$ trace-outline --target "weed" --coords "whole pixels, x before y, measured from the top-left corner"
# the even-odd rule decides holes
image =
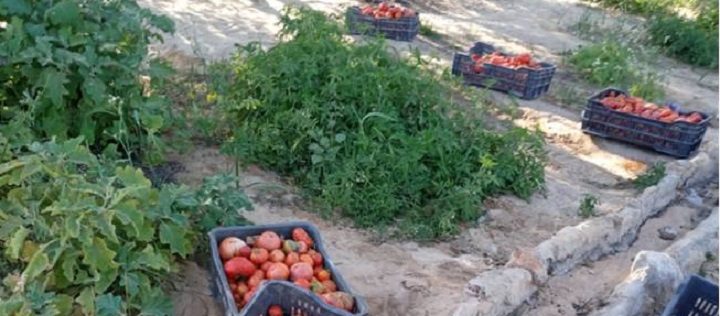
[[[658,162],[653,164],[642,173],[632,180],[632,183],[637,190],[643,190],[648,187],[656,185],[665,175],[666,168],[664,162]]]
[[[599,198],[593,195],[585,194],[580,204],[578,212],[579,215],[584,218],[594,217],[596,215],[595,210],[596,206],[599,205]]]
[[[420,25],[419,34],[421,35],[429,38],[435,40],[439,39],[441,35],[433,28],[433,26],[427,23],[423,23]]]
[[[591,83],[604,86],[614,86],[629,91],[632,95],[651,100],[658,100],[664,97],[664,91],[659,81],[661,77],[653,71],[646,69],[640,59],[639,52],[633,50],[630,46],[615,39],[608,39],[588,46],[581,47],[568,58],[568,62],[573,65],[588,78]]]
[[[233,76],[226,93],[219,93],[227,118],[236,126],[222,150],[247,163],[256,163],[294,179],[311,198],[317,210],[328,216],[338,213],[351,218],[361,227],[386,227],[396,224],[404,236],[420,239],[442,238],[458,233],[458,223],[474,221],[481,213],[482,198],[503,192],[511,192],[526,198],[544,184],[544,152],[542,138],[537,134],[518,128],[502,133],[485,130],[476,113],[462,109],[450,100],[451,93],[432,71],[425,69],[427,62],[417,53],[407,61],[389,53],[385,40],[376,37],[361,45],[351,44],[343,35],[340,26],[314,10],[300,9],[286,11],[282,18],[281,42],[268,51],[255,44],[242,47],[232,62]]]
[[[711,262],[716,260],[716,259],[715,255],[711,252],[706,252],[706,261]]]

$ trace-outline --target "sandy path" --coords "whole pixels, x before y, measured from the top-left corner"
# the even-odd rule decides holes
[[[539,100],[517,102],[524,115],[514,121],[521,126],[540,126],[547,135],[549,157],[546,196],[534,195],[529,202],[506,196],[488,201],[488,208],[493,209],[480,228],[468,230],[455,242],[420,246],[414,243],[387,242],[379,246],[373,246],[373,235],[327,222],[299,210],[291,196],[269,197],[262,192],[252,192],[258,209],[247,216],[259,223],[307,219],[319,225],[328,244],[329,252],[343,274],[357,291],[365,295],[370,303],[372,315],[449,315],[462,297],[462,288],[467,280],[479,272],[504,263],[510,252],[519,247],[532,247],[564,226],[578,224],[577,208],[583,194],[592,193],[600,198],[599,214],[617,211],[636,192],[617,188],[619,184],[637,175],[648,162],[671,159],[611,141],[591,138],[579,132],[579,103],[566,109],[557,107],[547,97]],[[594,13],[574,0],[513,0],[481,1],[421,0],[409,2],[421,12],[421,19],[443,35],[441,43],[421,36],[413,44],[390,42],[396,48],[418,47],[424,54],[439,56],[443,66],[450,66],[453,51],[466,49],[475,41],[486,41],[508,51],[530,50],[544,59],[557,63],[561,61],[560,53],[584,42],[568,31],[580,19]],[[273,36],[279,29],[277,23],[280,10],[288,3],[302,3],[315,9],[342,14],[343,7],[354,3],[343,0],[289,1],[253,0],[139,0],[142,5],[169,16],[176,21],[177,34],[154,48],[160,55],[170,58],[180,68],[201,63],[200,59],[215,60],[226,58],[234,51],[234,45],[257,41],[268,47],[276,42]],[[663,58],[661,62],[669,84],[668,95],[688,108],[718,113],[717,74],[710,75],[698,83],[703,73]],[[177,315],[218,315],[217,307],[207,295],[204,272],[191,265],[185,269],[197,277],[188,278],[175,297],[178,307]],[[574,292],[574,288],[583,288],[587,278],[557,278],[557,288],[541,298],[540,307],[526,315],[573,315],[567,307],[571,303],[602,292]],[[179,176],[184,183],[197,183],[201,177],[228,170],[229,163],[212,148],[202,148],[179,158],[189,171]],[[560,94],[567,85],[587,94],[592,88],[575,82],[572,75],[561,68],[549,94]],[[272,181],[271,175],[256,170],[246,174],[245,182]],[[549,307],[556,296],[563,296],[566,314]],[[637,245],[649,249],[661,249],[664,243],[656,238]],[[605,263],[623,271],[630,265],[622,259]],[[705,141],[717,143],[717,129],[710,129]],[[492,93],[497,102],[509,102],[504,95]],[[623,274],[613,274],[612,278],[623,278]],[[633,257],[630,252],[621,256]]]

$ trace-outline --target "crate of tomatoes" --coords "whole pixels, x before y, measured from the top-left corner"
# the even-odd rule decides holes
[[[696,111],[686,112],[678,109],[672,105],[659,105],[630,95],[625,91],[613,88],[607,88],[590,97],[586,108],[582,114],[582,130],[587,133],[603,137],[620,140],[650,149],[679,158],[687,158],[699,147],[708,126],[709,118],[707,114]]]
[[[555,65],[548,63],[536,61],[529,53],[523,53],[516,55],[511,55],[498,51],[491,45],[482,42],[478,42],[469,50],[469,54],[461,53],[455,54],[452,66],[452,74],[456,76],[462,76],[465,83],[470,85],[489,88],[507,93],[528,100],[535,99],[547,92],[556,69]]]
[[[419,32],[420,26],[419,14],[414,10],[383,2],[380,2],[375,5],[368,5],[361,8],[357,6],[350,7],[346,13],[346,22],[351,34],[358,34],[371,35],[382,34],[385,38],[398,41],[403,41],[412,42]]]
[[[366,316],[368,308],[364,299],[355,295],[349,285],[341,276],[325,250],[319,231],[309,222],[291,222],[281,224],[216,228],[208,233],[212,259],[213,284],[226,310],[226,316],[286,315],[319,316]]]

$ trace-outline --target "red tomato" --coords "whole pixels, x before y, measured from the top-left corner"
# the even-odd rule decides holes
[[[280,306],[276,305],[274,305],[270,307],[268,311],[268,316],[283,316],[283,312]]]

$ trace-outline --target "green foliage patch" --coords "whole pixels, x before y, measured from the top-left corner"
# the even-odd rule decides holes
[[[161,97],[144,97],[139,75],[148,74],[155,80],[161,80],[171,70],[153,61],[146,65],[150,39],[160,38],[158,31],[173,32],[173,21],[142,8],[133,0],[92,1],[72,0],[15,0],[0,2],[0,21],[7,21],[7,27],[0,30],[0,87],[4,93],[0,94],[0,122],[27,120],[35,138],[48,140],[53,137],[62,140],[82,136],[101,151],[109,142],[119,145],[127,152],[139,151],[147,161],[158,161],[161,142],[156,135],[165,125],[167,105]]]
[[[313,198],[314,206],[328,215],[338,213],[353,219],[358,226],[380,228],[398,224],[404,236],[419,239],[443,238],[458,232],[458,223],[473,221],[482,213],[480,203],[485,197],[504,192],[510,192],[526,198],[544,184],[544,154],[542,137],[518,127],[507,133],[486,130],[477,114],[462,110],[448,99],[450,91],[441,84],[438,77],[424,67],[426,63],[417,53],[408,61],[390,53],[383,39],[370,39],[365,44],[353,44],[344,39],[341,27],[318,12],[305,9],[285,11],[282,20],[281,42],[267,51],[256,44],[242,47],[233,61],[233,76],[231,84],[218,88],[218,102],[227,112],[226,116],[236,127],[224,150],[246,163],[256,163],[294,179]]]

